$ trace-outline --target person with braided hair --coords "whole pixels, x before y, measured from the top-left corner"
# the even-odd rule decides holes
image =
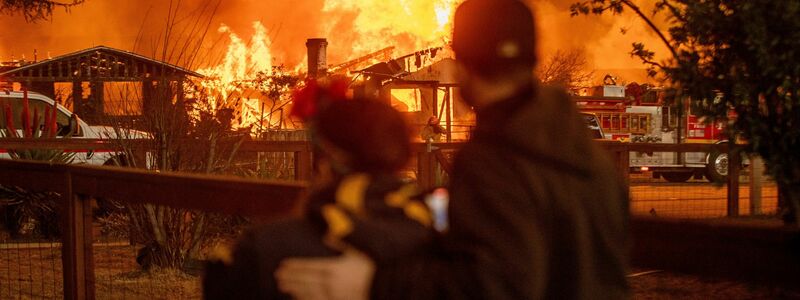
[[[394,261],[426,248],[434,234],[430,211],[418,197],[419,192],[414,184],[407,183],[398,174],[408,163],[411,152],[409,131],[401,114],[387,105],[372,99],[349,99],[337,82],[321,87],[315,82],[308,82],[304,89],[296,93],[294,115],[303,119],[311,128],[313,143],[317,149],[318,171],[319,177],[303,211],[303,217],[274,222],[249,231],[237,244],[230,256],[208,264],[203,281],[205,299],[290,299],[278,289],[273,275],[281,260],[290,257],[322,257],[339,256],[345,248],[367,257],[377,264]]]

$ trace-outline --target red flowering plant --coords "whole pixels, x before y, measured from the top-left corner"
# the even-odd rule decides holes
[[[343,79],[331,79],[323,81],[319,81],[314,79],[310,79],[305,81],[301,88],[295,90],[292,95],[293,106],[290,112],[290,116],[302,120],[308,132],[311,142],[315,149],[315,155],[322,154],[318,151],[322,149],[320,144],[317,120],[321,112],[325,110],[334,103],[348,100],[347,92],[348,82]]]
[[[25,235],[37,233],[45,237],[51,237],[60,235],[57,201],[59,194],[51,192],[34,192],[11,186],[0,186],[0,208],[5,208],[9,215],[4,225],[11,230],[14,235]],[[31,107],[27,92],[25,90],[21,105],[21,111],[15,113],[10,102],[0,102],[0,138],[35,139],[55,138],[59,129],[56,121],[58,109],[57,104],[44,106],[42,113],[35,104],[31,115]],[[52,163],[71,163],[76,153],[55,149],[17,149],[8,151],[9,156],[16,160],[27,160],[44,161]],[[15,116],[20,116],[16,121]]]
[[[20,123],[16,125],[11,103],[0,103],[2,110],[0,114],[0,137],[7,138],[23,138],[27,139],[48,138],[55,138],[58,131],[58,126],[56,121],[58,108],[56,103],[44,107],[44,110],[41,115],[37,107],[33,107],[33,112],[31,115],[31,110],[28,92],[24,90],[21,109],[19,113]],[[9,155],[14,159],[34,160],[61,163],[70,163],[74,157],[74,153],[66,153],[62,150],[52,149],[27,149],[25,150],[13,150],[9,151]],[[17,125],[21,127],[17,130]]]
[[[348,99],[347,94],[348,82],[343,79],[333,79],[323,82],[316,80],[310,79],[305,81],[303,87],[294,91],[292,96],[293,104],[290,115],[300,119],[309,125],[313,126],[314,119],[319,112],[323,110],[332,103],[340,101],[345,101]]]

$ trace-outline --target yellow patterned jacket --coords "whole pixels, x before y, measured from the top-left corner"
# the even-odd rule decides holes
[[[375,177],[365,174],[355,174],[344,177],[335,185],[317,192],[312,195],[306,208],[306,213],[309,220],[318,226],[328,244],[346,243],[364,252],[378,262],[398,258],[419,250],[432,239],[434,232],[431,226],[432,220],[430,212],[425,204],[420,201],[418,188],[413,184],[404,183],[396,178],[385,176]]]

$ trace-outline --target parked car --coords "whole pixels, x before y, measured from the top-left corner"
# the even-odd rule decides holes
[[[117,132],[123,132],[126,138],[146,138],[150,135],[140,131],[125,129],[119,130],[109,126],[97,126],[89,125],[68,109],[46,96],[38,93],[28,92],[29,109],[32,116],[34,110],[38,110],[40,115],[44,114],[46,107],[56,107],[57,138],[63,138],[68,135],[74,139],[114,139],[118,138]],[[75,153],[73,163],[84,163],[94,165],[111,164],[115,158],[120,158],[120,152],[109,150],[68,150]],[[22,125],[21,115],[25,93],[14,91],[0,91],[0,106],[11,105],[13,124],[21,136]],[[10,156],[7,149],[3,149],[0,143],[0,159],[8,159]]]

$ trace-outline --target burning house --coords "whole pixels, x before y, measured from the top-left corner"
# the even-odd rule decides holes
[[[185,97],[184,92],[183,83],[190,78],[200,78],[204,76],[196,72],[130,52],[103,46],[98,46],[46,60],[24,64],[20,66],[3,70],[0,74],[0,81],[25,89],[43,94],[59,101],[83,118],[93,124],[108,123],[120,118],[132,118],[141,115],[152,104],[153,96],[159,85],[172,87],[170,97],[181,102]]]
[[[441,47],[429,48],[392,59],[395,47],[387,47],[380,50],[341,64],[329,67],[327,61],[327,39],[308,39],[306,44],[308,57],[307,72],[309,78],[318,78],[331,75],[351,77],[353,82],[351,87],[354,94],[375,98],[388,104],[405,114],[416,135],[427,125],[432,116],[441,121],[446,132],[443,137],[446,141],[466,140],[474,122],[474,112],[461,99],[455,76],[456,63],[448,49]]]
[[[461,99],[455,76],[456,62],[444,47],[437,47],[423,50],[394,59],[378,63],[364,69],[355,72],[364,78],[360,85],[354,88],[355,92],[375,97],[404,113],[415,130],[421,130],[433,116],[443,122],[442,126],[446,129],[445,141],[464,140],[468,138],[468,133],[474,123],[474,112]]]

